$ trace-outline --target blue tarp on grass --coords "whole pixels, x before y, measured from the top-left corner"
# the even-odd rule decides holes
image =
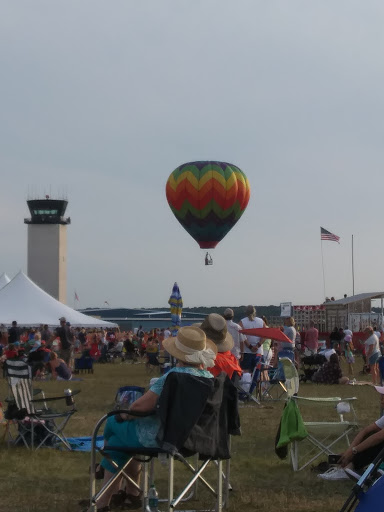
[[[90,437],[74,437],[72,438],[67,438],[67,440],[71,447],[73,451],[91,452],[91,442],[92,438]],[[103,436],[99,436],[96,438],[96,442],[97,448],[102,448],[104,443],[104,438]]]

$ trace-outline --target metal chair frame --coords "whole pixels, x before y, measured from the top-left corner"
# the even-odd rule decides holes
[[[304,425],[309,433],[308,437],[302,441],[292,441],[290,451],[292,467],[294,471],[299,471],[303,469],[313,462],[323,454],[329,455],[335,453],[332,449],[337,443],[345,439],[348,445],[350,444],[349,435],[358,428],[356,413],[353,404],[357,399],[356,397],[347,398],[335,397],[326,398],[308,397],[302,397],[298,396],[299,388],[299,378],[297,370],[293,362],[287,358],[281,359],[286,380],[287,393],[289,398],[296,400],[297,404],[307,404],[329,406],[336,409],[338,404],[345,402],[349,404],[352,415],[352,421],[345,421],[344,417],[342,413],[337,413],[339,417],[339,421],[304,421]],[[301,464],[299,456],[299,443],[306,443],[308,440],[312,446],[306,452],[306,461]],[[323,432],[322,437],[316,432]]]
[[[71,447],[66,438],[63,431],[70,418],[76,411],[73,396],[79,393],[80,390],[72,392],[71,408],[65,412],[58,412],[50,411],[47,406],[47,402],[67,399],[67,396],[55,397],[47,398],[42,390],[33,390],[32,386],[31,371],[30,367],[25,363],[20,361],[15,370],[12,370],[12,374],[5,374],[8,382],[9,390],[9,394],[6,400],[9,404],[14,402],[19,410],[23,409],[27,412],[25,418],[9,420],[8,426],[13,425],[18,429],[13,435],[10,428],[7,429],[8,437],[8,447],[11,443],[16,444],[22,441],[27,449],[36,450],[43,446],[47,440],[51,438],[64,445],[66,449],[71,450]],[[36,427],[41,427],[45,430],[46,434],[42,440],[36,445],[35,442],[35,435]],[[35,403],[42,403],[42,409],[35,409]],[[17,371],[25,374],[23,378],[17,377]],[[40,394],[41,398],[31,398]],[[30,436],[30,443],[26,438]]]
[[[344,504],[340,510],[340,512],[352,512],[355,508],[356,504],[363,494],[368,491],[371,486],[376,482],[379,477],[383,478],[379,472],[380,465],[381,465],[384,459],[384,450],[383,448],[373,461],[367,468],[356,484],[354,486],[349,496]]]
[[[220,512],[227,506],[230,488],[229,479],[230,468],[229,461],[226,461],[225,470],[223,473],[223,460],[208,458],[199,464],[198,453],[195,457],[195,465],[191,464],[180,452],[171,453],[166,450],[155,448],[125,448],[107,447],[98,451],[96,443],[99,431],[104,422],[111,416],[123,413],[139,416],[143,416],[127,410],[117,410],[104,415],[97,423],[92,434],[91,455],[91,469],[96,466],[96,451],[100,452],[109,459],[118,471],[96,494],[96,480],[94,471],[90,471],[90,512],[97,512],[96,502],[111,486],[121,475],[143,493],[143,512],[150,512],[148,500],[148,489],[154,479],[154,458],[166,457],[168,461],[168,475],[167,498],[158,500],[162,503],[166,503],[166,512],[176,512],[179,504],[197,497],[197,483],[201,483],[215,498],[215,511]],[[176,460],[180,462],[194,474],[191,479],[176,497],[174,486],[174,464]],[[143,463],[143,475],[141,488],[128,474],[125,470],[133,458]],[[108,455],[108,451],[121,451],[130,455],[129,459],[123,467],[119,469],[117,464]],[[211,462],[216,466],[216,489],[201,475]]]

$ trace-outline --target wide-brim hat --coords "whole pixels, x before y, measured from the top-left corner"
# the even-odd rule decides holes
[[[193,326],[179,327],[179,329],[176,337],[170,337],[163,340],[163,348],[170,354],[177,359],[182,361],[188,363],[187,356],[195,352],[203,351],[210,348],[216,356],[218,350],[214,342],[207,338],[206,334],[200,328]]]
[[[207,337],[214,342],[217,347],[218,352],[222,353],[232,349],[234,346],[234,341],[232,335],[228,331],[226,320],[221,315],[214,313],[210,313],[204,320],[201,324],[194,324],[204,331]]]

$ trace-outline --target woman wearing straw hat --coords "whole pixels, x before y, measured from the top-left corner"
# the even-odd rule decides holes
[[[203,323],[199,325],[209,339],[215,343],[218,351],[215,362],[215,365],[208,370],[216,377],[222,372],[225,372],[231,380],[233,376],[236,373],[240,379],[242,372],[237,359],[231,352],[234,346],[234,341],[232,335],[228,332],[227,325],[225,318],[219,314],[211,313],[204,319]]]
[[[153,410],[163,389],[166,378],[171,372],[186,373],[198,377],[213,378],[213,375],[206,369],[214,366],[217,350],[215,343],[208,339],[205,334],[200,328],[192,326],[180,328],[176,337],[169,337],[162,342],[165,350],[178,360],[177,366],[161,377],[154,383],[146,393],[132,404],[129,409],[136,412],[149,412]],[[110,417],[107,421],[104,431],[105,443],[117,447],[121,446],[138,447],[157,447],[156,437],[160,426],[159,418],[155,415],[140,418],[125,415],[124,418]],[[127,481],[125,490],[119,493],[123,502],[127,501],[127,505],[140,506],[140,499],[137,489]],[[97,502],[98,512],[105,512],[110,510],[109,506],[112,495],[118,492],[121,481],[117,480],[103,496]],[[104,483],[108,482],[116,470],[107,459],[103,459],[101,463],[105,470]],[[133,459],[128,468],[128,472],[132,478],[138,480],[141,468],[141,464]],[[121,452],[111,453],[112,458],[122,467],[129,458]]]

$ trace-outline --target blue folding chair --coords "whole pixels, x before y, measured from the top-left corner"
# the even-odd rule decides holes
[[[139,398],[145,394],[145,388],[137,386],[123,386],[118,389],[116,395],[115,399],[116,409],[120,408],[123,404],[125,408],[126,408]]]

